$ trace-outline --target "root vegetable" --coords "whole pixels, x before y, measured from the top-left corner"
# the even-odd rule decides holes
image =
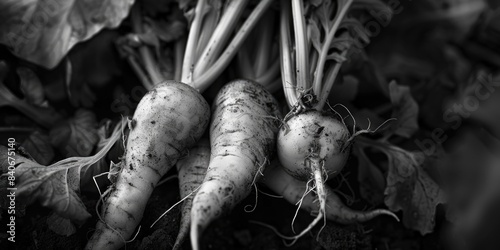
[[[200,94],[193,88],[185,84],[173,81],[165,81],[146,94],[138,105],[130,125],[130,130],[124,160],[117,181],[112,188],[102,208],[102,216],[92,237],[87,244],[86,249],[120,249],[131,236],[142,218],[146,204],[153,190],[160,179],[176,162],[179,157],[200,138],[208,124],[209,116],[209,106]]]
[[[199,236],[210,223],[224,212],[228,211],[248,195],[260,175],[259,171],[263,171],[275,151],[275,140],[278,129],[278,124],[275,118],[280,118],[277,104],[273,96],[256,83],[243,80],[236,80],[223,87],[217,96],[212,107],[213,115],[210,127],[210,139],[212,153],[208,170],[203,183],[195,196],[191,213],[191,241],[193,249],[198,249]]]
[[[317,195],[319,211],[317,216],[309,226],[296,236],[298,238],[312,229],[325,215],[326,211],[327,193],[325,189],[325,181],[337,174],[344,166],[349,155],[350,149],[349,140],[350,136],[349,132],[344,124],[325,112],[320,112],[316,110],[309,110],[296,114],[292,115],[281,128],[278,134],[277,145],[278,157],[286,172],[298,180],[305,181],[313,180],[315,190]]]
[[[304,195],[309,187],[306,182],[298,180],[290,175],[278,164],[272,164],[274,165],[267,168],[261,181],[263,183],[275,193],[282,196],[288,201],[293,204],[299,203],[301,209],[313,213],[318,213],[318,207],[314,192],[309,192],[305,197]],[[331,188],[325,186],[324,190],[326,193],[325,215],[327,219],[342,224],[347,224],[359,222],[364,222],[372,219],[380,215],[386,215],[394,217],[397,220],[399,220],[395,214],[385,209],[377,209],[370,211],[359,211],[353,210],[346,206],[334,192]]]
[[[293,116],[281,128],[278,135],[277,147],[279,160],[289,174],[299,180],[306,181],[311,178],[311,167],[316,163],[323,165],[328,175],[340,172],[344,166],[348,158],[350,151],[350,146],[348,142],[350,134],[345,125],[331,115],[313,110],[309,110]]]
[[[173,250],[179,249],[187,236],[188,236],[191,220],[190,214],[193,203],[194,192],[197,190],[202,183],[208,167],[210,159],[210,145],[208,140],[201,140],[197,145],[189,150],[189,154],[184,158],[179,160],[176,165],[178,172],[179,185],[181,198],[188,197],[182,202],[181,213],[181,218],[179,232],[173,248]]]

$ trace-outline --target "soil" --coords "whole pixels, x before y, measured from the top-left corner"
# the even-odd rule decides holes
[[[435,232],[422,237],[419,233],[404,228],[402,224],[387,216],[381,216],[363,224],[343,225],[328,222],[318,235],[321,226],[317,226],[311,233],[298,240],[294,245],[288,246],[272,229],[251,222],[255,221],[266,223],[285,235],[295,235],[290,226],[296,210],[295,206],[282,199],[265,195],[271,191],[262,188],[263,192],[259,192],[257,206],[253,212],[245,212],[245,206],[255,206],[255,193],[253,193],[230,213],[225,215],[213,223],[202,236],[201,245],[204,249],[231,250],[235,249],[248,250],[275,250],[279,249],[294,250],[306,249],[317,250],[344,249],[420,249],[433,250],[444,249],[440,235],[442,223],[438,222]],[[50,229],[47,220],[51,214],[49,210],[37,205],[28,206],[24,216],[19,216],[17,220],[15,245],[5,240],[7,235],[0,235],[2,249],[10,249],[9,244],[17,249],[83,249],[96,224],[97,218],[95,210],[96,200],[91,200],[87,198],[84,202],[94,218],[77,228],[76,233],[69,236],[59,235]],[[148,204],[140,231],[132,242],[128,243],[126,249],[171,249],[177,236],[180,218],[180,206],[175,207],[152,228],[149,227],[160,215],[179,200],[177,181],[173,179],[156,188]],[[312,221],[313,217],[300,210],[294,224],[296,232],[305,227]],[[366,205],[361,201],[357,201],[350,206],[360,210]],[[188,239],[183,245],[182,249],[187,250],[191,249]],[[2,224],[6,224],[6,214],[2,214]]]

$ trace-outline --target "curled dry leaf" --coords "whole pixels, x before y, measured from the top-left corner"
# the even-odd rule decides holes
[[[19,200],[19,205],[37,202],[55,212],[60,217],[68,219],[75,222],[82,223],[91,216],[87,211],[85,206],[79,196],[81,183],[86,183],[81,180],[82,176],[81,173],[88,172],[88,168],[94,167],[97,162],[104,157],[121,136],[125,123],[121,122],[114,129],[106,145],[98,152],[95,155],[87,157],[73,157],[64,159],[48,166],[41,165],[32,160],[27,158],[22,152],[10,150],[4,146],[0,146],[0,168],[2,174],[0,180],[0,193],[3,197],[7,197],[4,193],[6,189],[5,181],[11,176],[15,177],[15,182],[16,208],[17,213],[17,203]],[[50,219],[60,222],[59,226],[67,225],[67,221],[61,220],[57,216]],[[15,166],[15,171],[9,170],[9,166]],[[2,200],[1,206],[4,207],[4,201]],[[61,228],[56,229],[60,232]]]
[[[363,149],[370,148],[386,155],[388,168],[387,167],[384,193],[385,197],[384,202],[392,212],[402,211],[403,215],[403,223],[408,228],[419,231],[422,235],[433,232],[435,223],[436,206],[447,202],[443,189],[429,175],[425,170],[435,167],[435,163],[440,159],[429,157],[420,152],[411,152],[391,144],[382,140],[374,141],[369,139],[363,138],[355,149],[357,155],[360,162],[360,173],[357,178],[360,182],[365,181],[368,177],[373,179],[364,185],[375,190],[380,185],[380,181],[374,183],[375,179],[379,179],[379,168],[373,164],[363,152]]]
[[[387,155],[388,159],[389,168],[387,176],[387,185],[385,189],[385,204],[393,211],[403,210],[403,222],[406,227],[419,231],[422,235],[433,232],[435,223],[435,211],[438,204],[445,203],[445,199],[444,192],[432,178],[423,169],[422,164],[429,164],[430,159],[426,158],[422,153],[415,153],[404,150],[395,146],[389,146],[381,150]]]

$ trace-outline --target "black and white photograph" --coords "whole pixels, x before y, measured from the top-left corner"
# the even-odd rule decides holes
[[[0,0],[0,249],[41,250],[445,250],[500,250],[500,1],[494,0]]]

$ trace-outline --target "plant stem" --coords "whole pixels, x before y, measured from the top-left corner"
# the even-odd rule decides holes
[[[193,82],[193,85],[201,91],[203,91],[218,77],[231,61],[249,34],[260,18],[273,2],[272,0],[261,0],[241,27],[233,39],[227,47],[220,57],[209,69]]]
[[[223,15],[208,43],[195,66],[194,73],[195,78],[203,74],[208,67],[213,64],[216,59],[219,55],[224,46],[229,38],[237,23],[237,21],[248,2],[248,0],[232,0],[227,7],[227,9]]]
[[[145,69],[148,74],[151,81],[151,85],[153,86],[163,80],[163,76],[160,72],[156,62],[155,63],[154,57],[150,49],[147,45],[143,45],[139,47],[139,52],[141,56]],[[142,25],[143,25],[140,11],[139,4],[132,9],[131,17],[132,21],[132,26],[134,33],[139,34],[143,33]]]
[[[152,89],[153,88],[153,84],[152,86],[151,82],[140,66],[132,55],[128,55],[127,58],[127,60],[138,77],[142,84],[148,91]]]
[[[0,81],[0,107],[4,106],[8,106],[12,107],[16,109],[46,129],[50,129],[56,125],[65,118],[52,108],[45,108],[32,105],[18,98]]]
[[[281,5],[282,7],[280,17],[280,62],[282,79],[283,87],[284,92],[287,103],[290,109],[299,102],[298,101],[295,89],[296,87],[295,80],[293,76],[293,66],[291,56],[292,55],[290,41],[291,41],[289,25],[290,19],[290,8],[288,0],[281,0]]]
[[[307,35],[305,23],[303,4],[302,0],[292,0],[292,10],[294,30],[295,41],[296,57],[296,73],[297,85],[298,91],[304,91],[310,87],[309,74],[308,59],[308,48]]]
[[[192,86],[192,76],[194,65],[195,58],[196,54],[196,49],[198,41],[199,34],[200,32],[201,22],[203,18],[203,12],[206,0],[198,0],[197,5],[195,9],[195,16],[189,32],[188,38],[184,55],[181,78],[181,82],[185,83]]]
[[[196,59],[200,58],[205,48],[209,42],[211,37],[213,34],[217,26],[220,16],[220,10],[218,11],[212,10],[207,13],[203,19],[202,27],[201,28],[201,32],[198,39],[196,49],[196,53],[195,57]],[[213,5],[212,8],[214,8]]]
[[[326,60],[327,55],[332,41],[339,26],[343,18],[344,17],[353,1],[354,0],[346,0],[346,3],[337,11],[337,15],[335,21],[328,34],[321,50],[319,58],[317,62],[316,72],[314,82],[314,94],[321,97],[323,72]]]
[[[316,110],[320,111],[322,110],[324,106],[335,81],[336,77],[337,76],[342,64],[342,62],[337,62],[333,67],[333,69],[328,73],[327,78],[323,87],[323,88],[318,97],[319,101],[315,108]],[[345,57],[348,51],[348,48],[341,53],[341,57]]]

